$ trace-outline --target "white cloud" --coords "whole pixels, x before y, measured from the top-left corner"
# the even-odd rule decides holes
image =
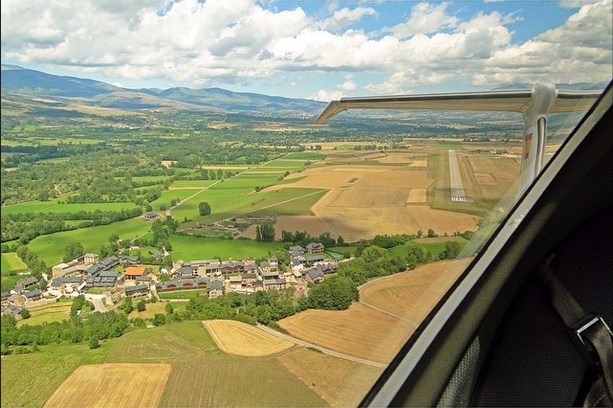
[[[458,77],[488,87],[504,82],[526,82],[542,78],[557,82],[607,80],[611,78],[612,46],[611,0],[585,3],[562,25],[519,44],[512,43],[511,24],[521,17],[517,14],[505,15],[498,12],[478,13],[462,18],[452,15],[448,3],[415,3],[405,22],[383,30],[354,28],[367,16],[384,17],[372,1],[352,8],[344,7],[342,2],[329,2],[328,19],[317,18],[300,7],[278,10],[275,2],[259,3],[255,0],[179,0],[133,1],[120,8],[117,2],[102,2],[95,0],[2,0],[1,5],[2,57],[25,64],[31,63],[55,65],[81,73],[94,73],[122,83],[135,79],[163,79],[169,84],[196,87],[238,83],[244,85],[257,78],[277,80],[289,72],[355,74],[342,80],[330,90],[321,90],[312,97],[327,100],[342,94],[361,93],[404,93],[423,86],[440,84]],[[376,74],[379,82],[357,78],[358,73]],[[296,88],[304,87],[302,80]]]
[[[335,11],[333,15],[320,23],[320,27],[325,30],[336,31],[348,26],[358,21],[363,17],[369,15],[375,15],[376,11],[372,8],[368,7],[358,7],[353,9],[345,8]]]
[[[425,34],[432,33],[444,28],[456,27],[458,20],[455,16],[449,16],[446,12],[449,3],[441,3],[437,5],[422,2],[417,4],[412,8],[410,16],[407,21],[389,28],[385,28],[384,31],[392,32],[400,38],[405,38],[417,34]]]
[[[564,25],[548,31],[525,43],[504,48],[498,51],[488,60],[483,72],[475,75],[474,84],[490,84],[510,82],[524,82],[545,81],[562,83],[595,82],[610,81],[613,73],[613,54],[611,41],[613,34],[610,17],[612,12],[611,1],[605,0],[597,3],[585,5],[568,19]]]
[[[309,99],[328,102],[333,100],[337,100],[344,96],[342,91],[335,91],[319,90],[316,94],[308,96],[307,99]]]

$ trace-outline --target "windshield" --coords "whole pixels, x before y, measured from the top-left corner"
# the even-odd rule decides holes
[[[513,204],[545,166],[610,81],[613,67],[611,1],[439,2],[399,1],[64,1],[2,1],[1,233],[2,249],[2,406],[355,406],[487,242]]]

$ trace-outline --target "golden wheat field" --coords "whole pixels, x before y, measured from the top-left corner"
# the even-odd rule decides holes
[[[48,408],[55,407],[61,408],[68,407],[114,407],[119,408],[126,407],[141,407],[145,408],[156,407],[159,402],[171,369],[170,364],[98,364],[80,366],[65,380],[44,405]]]
[[[226,353],[245,356],[265,356],[277,353],[291,348],[293,344],[289,342],[273,336],[257,328],[241,322],[228,320],[210,320],[202,322],[219,348]]]
[[[293,336],[330,349],[357,357],[385,363],[389,362],[466,267],[470,261],[469,259],[436,262],[422,266],[412,271],[396,274],[367,283],[360,288],[360,302],[352,304],[347,311],[308,310],[282,320],[278,323]]]

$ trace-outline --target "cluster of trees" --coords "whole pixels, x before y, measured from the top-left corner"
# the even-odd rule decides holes
[[[101,142],[92,144],[78,145],[61,141],[56,145],[2,145],[2,153],[12,153],[12,155],[8,156],[2,160],[1,164],[2,168],[13,168],[18,166],[23,163],[33,163],[38,161],[47,159],[74,156],[105,149],[107,143]]]
[[[322,233],[318,236],[312,236],[305,231],[297,231],[293,232],[284,230],[282,230],[281,237],[281,241],[287,243],[298,245],[305,246],[309,243],[314,242],[319,242],[326,247],[341,246],[345,245],[344,237],[340,236],[336,239],[332,238],[329,232]]]
[[[96,344],[99,340],[119,337],[128,329],[129,323],[125,314],[111,311],[105,313],[95,312],[83,317],[84,313],[72,316],[69,320],[47,323],[40,325],[22,325],[17,327],[15,317],[3,315],[1,319],[1,351],[2,355],[11,353],[10,346],[31,346],[46,345],[65,341],[76,344],[87,342],[92,346]]]
[[[275,235],[275,230],[273,224],[268,222],[256,225],[256,241],[270,242],[274,241]]]
[[[214,170],[201,169],[197,175],[193,175],[177,177],[180,179],[199,180],[223,180],[234,176],[239,173],[236,171],[224,171],[220,169]]]
[[[42,273],[50,272],[50,269],[43,260],[40,259],[37,253],[32,251],[26,246],[22,245],[13,248],[19,257],[20,257],[30,270],[32,275],[37,279],[40,280],[42,276]]]
[[[358,286],[373,278],[388,275],[406,270],[407,266],[407,260],[405,257],[391,254],[385,249],[377,246],[369,246],[363,250],[361,254],[354,259],[344,262],[338,264],[337,273],[340,276],[349,278]],[[424,248],[425,253],[430,253]]]

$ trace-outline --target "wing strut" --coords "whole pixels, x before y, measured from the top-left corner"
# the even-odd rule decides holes
[[[529,90],[516,90],[476,92],[367,97],[342,98],[337,101],[331,101],[314,123],[321,124],[341,112],[352,109],[440,110],[519,112],[524,117],[523,149],[521,159],[520,194],[529,186],[543,168],[545,148],[547,136],[547,123],[549,113],[556,113],[580,111],[587,111],[600,96],[600,91],[572,91],[558,90],[553,84],[537,83]]]

